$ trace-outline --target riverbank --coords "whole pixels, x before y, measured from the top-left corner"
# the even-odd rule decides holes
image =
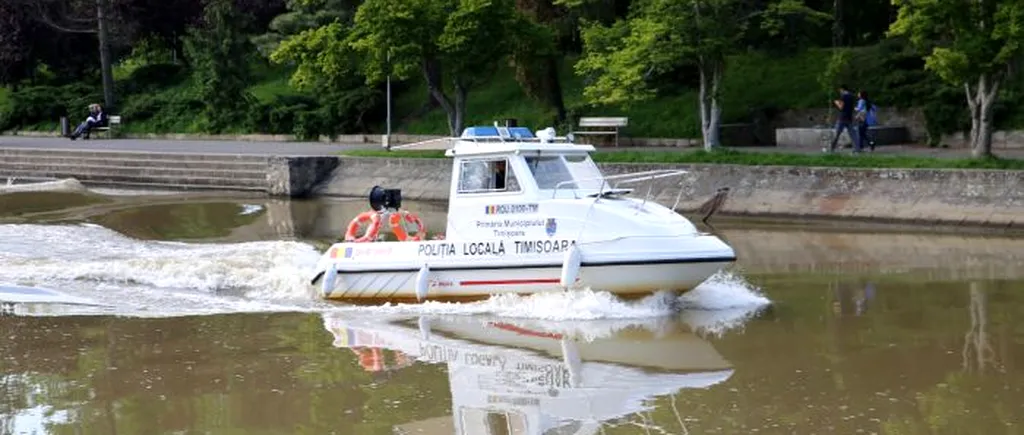
[[[86,185],[198,190],[245,190],[279,196],[303,197],[310,196],[364,197],[373,185],[401,188],[406,199],[415,200],[447,201],[451,174],[450,159],[337,156],[361,145],[220,141],[170,141],[114,140],[78,142],[20,138],[19,146],[0,143],[0,182],[10,176],[25,179],[75,178]],[[1024,171],[995,169],[885,168],[800,166],[792,165],[754,165],[691,163],[640,163],[600,162],[601,169],[607,174],[657,169],[685,169],[690,171],[682,181],[681,211],[693,212],[720,187],[730,187],[731,193],[721,212],[726,215],[903,223],[914,225],[968,226],[1015,230],[1024,228]],[[654,183],[651,192],[658,201],[672,205],[680,188],[667,182]],[[646,186],[636,191],[646,193]]]
[[[732,189],[721,213],[729,215],[786,218],[826,218],[929,225],[977,226],[1010,229],[1024,228],[1024,171],[1001,170],[840,168],[695,164],[655,164],[599,163],[605,175],[661,169],[683,169],[689,171],[681,180],[655,180],[650,190],[654,199],[664,204],[673,204],[681,189],[679,209],[684,212],[694,212],[722,186]],[[443,159],[416,159],[341,157],[337,166],[315,194],[344,197],[363,196],[375,185],[402,189],[403,197],[414,200],[444,201],[448,199],[451,174],[451,161]],[[637,187],[637,192],[646,193],[647,187]]]

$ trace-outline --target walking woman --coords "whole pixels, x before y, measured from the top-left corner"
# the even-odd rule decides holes
[[[869,137],[869,128],[877,124],[876,111],[876,107],[870,100],[866,92],[859,90],[857,105],[855,109],[856,114],[857,132],[857,143],[853,152],[862,152],[865,144],[869,144],[871,151],[875,151],[875,141]]]

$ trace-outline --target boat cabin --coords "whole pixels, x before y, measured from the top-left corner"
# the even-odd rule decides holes
[[[576,189],[600,191],[604,180],[600,171],[588,154],[596,149],[591,145],[578,145],[571,142],[572,138],[555,138],[553,129],[544,129],[536,136],[526,127],[468,127],[446,155],[455,158],[454,184],[451,198],[482,195],[513,196],[556,198],[560,192],[574,198]]]
[[[542,219],[541,204],[545,202],[573,200],[597,194],[609,188],[600,170],[589,155],[596,149],[591,145],[574,144],[571,137],[556,137],[552,127],[534,133],[526,127],[483,126],[466,128],[445,155],[454,158],[447,233],[449,237],[457,235],[463,238],[505,238],[531,235],[513,228],[550,225],[551,220]]]

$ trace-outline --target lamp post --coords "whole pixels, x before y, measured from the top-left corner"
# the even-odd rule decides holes
[[[387,66],[388,70],[386,82],[386,133],[384,139],[384,146],[386,150],[390,151],[391,131],[391,77],[390,50],[387,51]]]

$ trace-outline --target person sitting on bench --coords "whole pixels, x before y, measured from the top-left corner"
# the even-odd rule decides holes
[[[84,134],[84,139],[89,139],[89,134],[92,129],[98,127],[106,127],[108,123],[108,118],[99,104],[91,104],[89,107],[90,116],[76,128],[74,132],[70,136],[70,140],[75,140]]]

